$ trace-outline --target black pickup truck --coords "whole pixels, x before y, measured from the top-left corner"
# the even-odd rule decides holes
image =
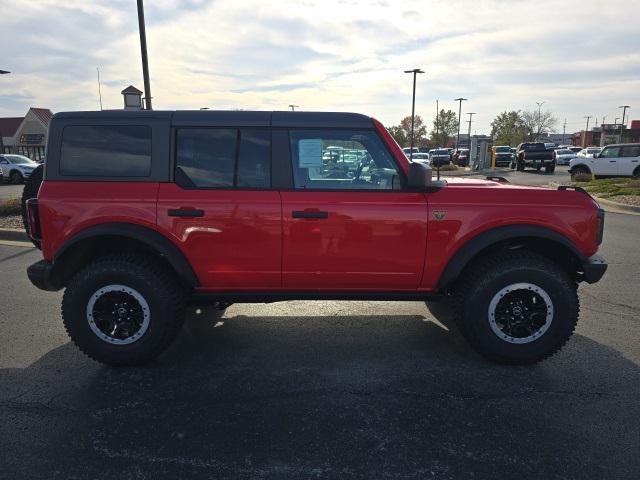
[[[555,150],[548,150],[543,142],[526,142],[518,145],[516,155],[516,162],[515,166],[517,171],[524,171],[526,167],[535,168],[538,172],[544,167],[545,169],[545,173],[553,173],[555,170]]]

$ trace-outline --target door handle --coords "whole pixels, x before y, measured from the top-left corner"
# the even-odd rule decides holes
[[[616,163],[616,161],[615,160],[611,160],[608,162],[612,163]]]
[[[204,211],[200,209],[191,209],[182,208],[178,209],[168,209],[168,216],[179,217],[204,217]]]
[[[310,211],[304,210],[306,211],[292,211],[292,218],[317,219],[328,219],[328,211]]]

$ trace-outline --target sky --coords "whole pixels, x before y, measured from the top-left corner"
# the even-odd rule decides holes
[[[565,119],[567,133],[584,129],[587,115],[611,123],[623,114],[620,105],[630,105],[627,115],[640,120],[640,0],[613,2],[589,0],[323,0],[278,1],[266,0],[146,0],[145,9],[153,109],[211,109],[282,110],[295,103],[303,111],[354,111],[374,116],[390,127],[411,113],[412,76],[402,71],[419,67],[427,73],[417,76],[416,113],[426,120],[431,131],[437,98],[441,108],[458,110],[457,96],[470,99],[462,104],[463,121],[474,111],[472,133],[490,133],[490,121],[504,110],[535,110],[539,101],[558,118],[559,132]],[[131,84],[143,90],[141,61],[135,0],[0,0],[2,16],[0,68],[13,73],[0,76],[0,117],[24,115],[31,105],[58,111],[99,109],[96,67],[100,69],[103,108],[123,108],[121,90]]]

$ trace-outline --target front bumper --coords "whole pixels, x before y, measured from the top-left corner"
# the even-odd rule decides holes
[[[49,291],[58,291],[63,287],[57,282],[53,272],[53,264],[45,260],[41,260],[31,265],[27,269],[27,274],[29,279],[33,285],[42,290]]]
[[[605,259],[598,255],[594,255],[584,260],[582,264],[583,276],[584,281],[591,284],[599,281],[607,270],[608,265]]]

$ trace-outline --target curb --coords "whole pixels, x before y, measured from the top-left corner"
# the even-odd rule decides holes
[[[14,241],[21,242],[29,242],[30,244],[30,239],[24,230],[18,229],[0,228],[0,240]]]
[[[616,202],[604,198],[598,197],[593,197],[602,207],[606,209],[610,209],[616,213],[628,213],[640,215],[640,206],[629,205]]]

